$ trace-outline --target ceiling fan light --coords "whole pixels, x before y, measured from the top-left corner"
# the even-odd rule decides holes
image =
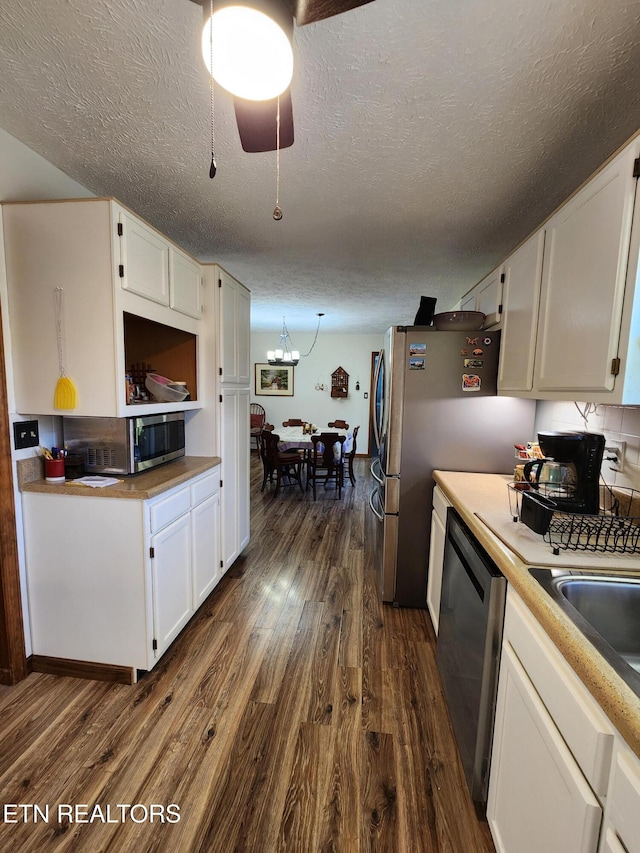
[[[207,19],[202,32],[202,51],[205,64],[217,83],[237,97],[253,100],[268,100],[276,97],[289,87],[293,72],[293,53],[291,43],[286,33],[272,18],[261,12],[245,6],[226,6]]]

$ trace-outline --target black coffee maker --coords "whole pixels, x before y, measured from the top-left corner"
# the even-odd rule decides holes
[[[558,463],[563,475],[570,483],[569,487],[563,490],[558,490],[553,496],[553,502],[557,511],[591,514],[599,514],[599,483],[601,466],[605,445],[605,437],[600,434],[584,432],[539,432],[538,441],[545,458],[527,463],[524,471],[525,479],[531,481],[531,474],[534,473],[534,484],[549,463]]]

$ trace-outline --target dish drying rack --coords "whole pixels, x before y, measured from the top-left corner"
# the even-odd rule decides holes
[[[556,556],[563,550],[584,551],[610,553],[632,553],[640,551],[640,491],[630,488],[600,485],[600,514],[569,513],[558,509],[554,498],[571,496],[569,488],[551,484],[540,483],[537,490],[522,481],[508,483],[510,512],[514,522],[523,521],[535,532],[541,534]]]

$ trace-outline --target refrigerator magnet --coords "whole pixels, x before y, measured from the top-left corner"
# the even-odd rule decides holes
[[[483,344],[486,346],[490,346],[492,343],[492,338],[488,336],[485,336],[483,339]]]
[[[409,343],[409,356],[426,356],[426,343],[414,343]]]
[[[472,346],[478,346],[479,344],[479,338],[478,336],[474,337],[468,337],[467,335],[466,340],[467,345]]]
[[[409,370],[425,370],[425,359],[421,357],[409,357]]]
[[[462,374],[462,392],[470,392],[479,391],[481,388],[481,378],[476,374],[468,373]]]
[[[483,359],[475,358],[465,358],[463,364],[465,368],[475,369],[479,369],[483,368],[483,363],[484,365]]]
[[[465,357],[468,356],[468,350],[464,348],[460,350],[460,353],[461,357]]]
[[[482,357],[484,353],[483,349],[479,348],[475,348],[472,352],[472,355],[476,357]]]

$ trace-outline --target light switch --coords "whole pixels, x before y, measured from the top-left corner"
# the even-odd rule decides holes
[[[39,444],[39,432],[37,419],[36,420],[24,421],[14,422],[13,426],[14,434],[14,446],[16,450],[40,445]]]

